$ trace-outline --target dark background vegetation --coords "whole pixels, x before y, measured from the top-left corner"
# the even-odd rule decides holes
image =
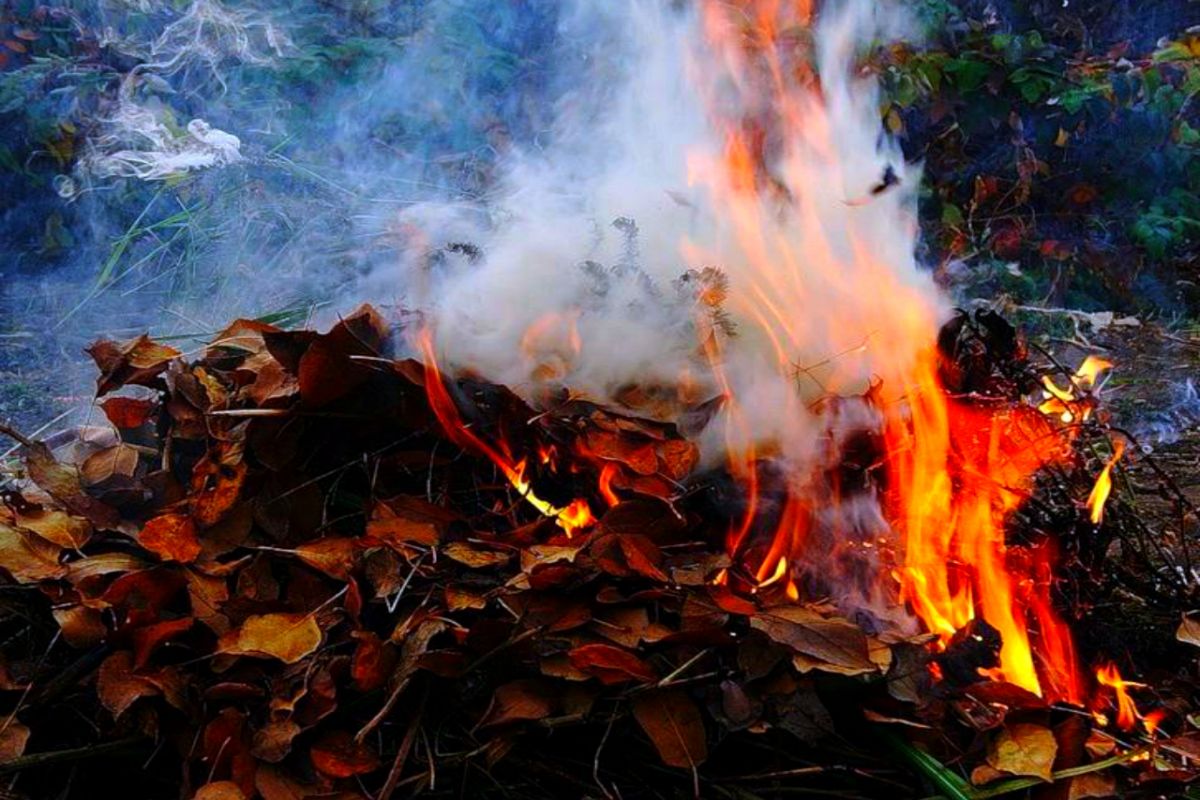
[[[291,40],[282,53],[251,60],[232,50],[220,27],[197,28],[197,40],[210,51],[193,66],[135,85],[135,97],[180,131],[195,116],[242,138],[242,163],[162,181],[79,180],[78,160],[115,110],[119,87],[163,30],[196,7],[186,2],[8,2],[0,4],[0,414],[30,428],[71,407],[82,384],[81,345],[100,332],[118,336],[145,330],[184,341],[210,333],[238,313],[296,324],[394,254],[407,240],[392,224],[396,209],[430,197],[484,200],[499,158],[511,145],[537,149],[549,135],[554,105],[567,98],[573,61],[587,57],[586,46],[558,36],[563,4],[552,0],[294,0],[265,4],[204,4],[218,10],[268,15]],[[964,297],[1010,295],[1016,303],[1157,317],[1186,328],[1200,310],[1196,251],[1200,244],[1200,48],[1200,3],[1189,0],[1030,1],[920,0],[911,4],[928,32],[922,44],[884,46],[871,58],[886,90],[880,121],[900,139],[908,158],[924,162],[922,259]],[[71,176],[81,191],[64,199],[61,176]]]

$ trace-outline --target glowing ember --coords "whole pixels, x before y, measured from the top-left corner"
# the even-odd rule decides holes
[[[1104,508],[1112,488],[1112,479],[1111,474],[1114,466],[1123,455],[1125,446],[1123,439],[1115,439],[1114,444],[1114,452],[1101,471],[1090,493],[1086,504],[1090,512],[1090,519],[1093,524],[1099,524],[1103,521]]]
[[[432,408],[447,436],[461,447],[484,455],[494,463],[523,498],[544,516],[553,518],[569,537],[578,531],[593,525],[595,520],[585,499],[577,498],[564,508],[557,507],[537,497],[533,492],[526,474],[526,459],[514,460],[505,442],[493,446],[467,429],[443,381],[434,353],[431,334],[426,330],[418,339],[424,359],[426,393]],[[544,463],[550,460],[553,451],[545,449],[540,455]]]

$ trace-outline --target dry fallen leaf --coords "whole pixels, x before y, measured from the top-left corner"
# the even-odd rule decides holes
[[[276,613],[248,617],[241,627],[222,636],[218,644],[218,651],[225,654],[275,658],[287,663],[294,663],[313,652],[321,644],[322,634],[314,615],[310,614]]]
[[[128,651],[118,651],[107,658],[100,666],[97,679],[97,691],[100,701],[115,717],[119,717],[141,697],[154,696],[160,693],[159,687],[133,672],[133,655]]]
[[[133,448],[123,443],[99,451],[88,457],[80,467],[80,476],[85,484],[93,487],[116,477],[130,478],[135,474],[138,463],[138,452]]]
[[[63,548],[70,549],[78,549],[84,546],[91,537],[92,525],[88,520],[56,510],[42,510],[28,509],[17,513],[16,522],[19,527],[33,531],[43,538]]]
[[[473,568],[486,568],[503,564],[510,560],[513,555],[509,552],[479,547],[467,542],[452,542],[444,547],[442,551],[446,556],[460,563]]]
[[[1176,632],[1176,640],[1200,647],[1200,616],[1195,612],[1190,612],[1182,615],[1181,621]]]
[[[480,729],[518,721],[524,721],[544,719],[552,714],[554,707],[554,697],[552,689],[544,683],[536,680],[523,679],[510,682],[499,687],[494,692],[490,706],[478,726]]]
[[[1084,800],[1088,798],[1106,798],[1118,796],[1118,789],[1115,777],[1108,771],[1102,771],[1082,774],[1071,778],[1068,791],[1067,800]]]
[[[8,572],[18,583],[30,583],[64,577],[68,569],[58,563],[61,548],[34,534],[0,522],[0,568]]]
[[[139,544],[164,560],[190,563],[198,557],[201,551],[195,526],[189,515],[176,513],[169,513],[153,518],[146,523],[138,536]]]
[[[633,701],[632,708],[635,719],[651,740],[664,764],[680,768],[693,768],[704,762],[707,756],[706,737],[704,722],[694,701],[681,689],[665,689],[638,694]]]
[[[310,754],[314,767],[323,774],[336,778],[346,778],[371,772],[378,768],[380,764],[378,756],[368,747],[355,741],[354,737],[347,732],[338,730],[326,733],[311,747]]]
[[[199,789],[193,797],[193,800],[246,800],[246,797],[237,784],[231,781],[219,781],[207,784]]]
[[[1052,731],[1042,726],[1028,723],[1017,723],[1001,729],[989,746],[986,762],[995,769],[1010,774],[1036,777],[1048,781],[1052,780],[1052,768],[1057,752],[1057,743]]]
[[[28,727],[14,719],[8,719],[0,728],[0,764],[6,764],[22,756],[31,733]]]
[[[586,644],[571,650],[568,654],[572,666],[597,678],[604,684],[609,685],[632,681],[647,682],[657,680],[657,674],[650,666],[632,653],[618,647],[602,644]]]
[[[766,633],[771,639],[787,646],[795,652],[796,667],[802,671],[813,669],[849,675],[865,674],[878,671],[878,665],[871,659],[866,636],[856,625],[838,617],[827,618],[815,611],[801,606],[781,606],[765,610],[750,617],[751,626]]]

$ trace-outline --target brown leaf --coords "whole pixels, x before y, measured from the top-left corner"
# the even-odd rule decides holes
[[[56,510],[40,510],[28,509],[17,513],[16,522],[19,527],[34,532],[43,538],[65,549],[79,549],[89,541],[92,533],[92,525],[85,518],[73,516],[65,512]]]
[[[218,781],[207,784],[199,789],[193,797],[193,800],[246,800],[246,796],[241,790],[237,784],[231,781]]]
[[[62,632],[64,638],[72,647],[83,648],[94,646],[102,642],[108,634],[108,630],[104,622],[100,611],[81,605],[54,608],[52,613]]]
[[[329,537],[297,546],[293,552],[305,563],[331,577],[343,581],[349,581],[362,548],[357,539],[349,537]]]
[[[23,755],[26,745],[31,733],[30,728],[10,717],[0,728],[0,764],[6,764],[13,761]]]
[[[60,578],[66,575],[68,569],[59,563],[60,547],[32,533],[0,522],[0,568],[6,571],[19,583],[32,583],[40,581]]]
[[[215,525],[238,503],[248,470],[246,464],[238,458],[218,451],[210,453],[204,458],[197,462],[193,470],[191,484],[191,494],[193,517],[199,526],[206,527]]]
[[[471,610],[481,610],[487,607],[487,595],[470,590],[458,585],[447,585],[444,590],[445,601],[448,610],[452,611]]]
[[[363,692],[368,692],[382,687],[394,670],[397,658],[397,652],[393,645],[383,643],[378,635],[370,631],[356,631],[352,635],[358,642],[351,664],[351,676],[356,689]]]
[[[1101,771],[1082,774],[1071,778],[1068,791],[1067,800],[1085,800],[1085,798],[1106,798],[1118,796],[1118,789],[1115,777],[1109,771]]]
[[[344,731],[332,731],[323,735],[311,748],[310,755],[314,767],[323,774],[336,778],[346,778],[371,772],[380,766],[379,758],[372,750],[363,744],[356,742],[352,735]]]
[[[1051,730],[1042,726],[1028,723],[1016,723],[1001,729],[989,746],[986,762],[995,769],[1009,774],[1033,776],[1048,781],[1052,780],[1052,770],[1057,750],[1057,742]]]
[[[175,620],[170,620],[153,624],[136,629],[131,636],[134,652],[134,669],[141,669],[148,661],[150,656],[157,647],[163,643],[190,630],[194,622],[190,616]]]
[[[179,357],[181,353],[173,348],[153,342],[148,336],[143,335],[137,339],[121,344],[107,340],[99,340],[87,348],[101,373],[97,382],[97,395],[101,396],[121,386],[129,384],[153,386],[158,375],[165,370],[172,359]]]
[[[1176,637],[1178,641],[1186,643],[1200,647],[1200,616],[1195,612],[1190,612],[1182,615],[1181,621],[1176,632]]]
[[[259,765],[255,775],[255,787],[264,800],[305,800],[318,795],[319,791],[316,787],[308,786],[300,783],[280,769],[269,765]]]
[[[574,648],[568,653],[572,666],[597,678],[607,686],[631,681],[649,682],[657,680],[657,674],[650,666],[635,655],[621,648],[604,644],[588,644]]]
[[[133,654],[127,651],[118,651],[107,658],[100,666],[97,679],[97,693],[101,702],[115,717],[119,717],[135,702],[142,697],[160,695],[159,687],[133,672]]]
[[[460,563],[473,568],[485,568],[499,565],[511,560],[512,556],[510,552],[498,550],[481,548],[467,542],[452,542],[444,547],[442,551],[446,556]]]
[[[294,740],[302,731],[300,725],[290,717],[282,719],[272,720],[254,733],[251,742],[251,754],[264,761],[271,763],[278,763],[290,754]]]
[[[111,397],[102,402],[101,406],[106,416],[112,425],[121,430],[128,430],[138,428],[147,423],[157,409],[157,404],[150,400],[126,397]]]
[[[322,638],[321,630],[313,614],[275,613],[248,617],[241,627],[220,637],[218,651],[225,654],[275,658],[287,663],[294,663],[313,652],[320,645]]]
[[[752,627],[765,633],[772,639],[791,648],[800,659],[796,666],[802,671],[815,669],[849,675],[864,674],[877,671],[877,666],[870,658],[866,636],[858,627],[843,619],[825,617],[810,609],[799,606],[782,606],[765,610],[751,617],[750,622]]]
[[[194,523],[189,514],[169,513],[151,519],[145,524],[138,536],[139,543],[146,549],[166,561],[177,561],[181,563],[191,563],[200,555],[201,549]]]
[[[23,454],[30,477],[37,485],[74,514],[84,517],[100,529],[114,529],[119,521],[119,516],[115,509],[86,494],[81,484],[78,472],[74,469],[59,463],[48,448],[40,442],[35,442],[32,447],[23,448]]]
[[[425,546],[438,545],[447,526],[457,519],[455,515],[418,497],[402,496],[374,503],[366,534],[382,543],[395,547],[413,544]]]
[[[522,679],[505,684],[496,689],[489,707],[478,727],[485,728],[519,721],[540,720],[551,715],[555,708],[554,695],[545,683],[535,680]]]
[[[703,763],[707,757],[706,737],[704,723],[697,706],[682,689],[665,689],[638,694],[633,700],[632,708],[635,719],[650,739],[665,765],[680,768],[691,769]]]
[[[120,444],[99,451],[88,457],[80,467],[80,476],[86,486],[95,486],[116,477],[130,478],[135,474],[138,462],[138,452],[128,445]]]

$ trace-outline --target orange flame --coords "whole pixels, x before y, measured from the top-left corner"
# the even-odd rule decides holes
[[[493,446],[470,431],[464,423],[454,402],[446,388],[434,354],[431,331],[425,330],[419,335],[419,343],[424,359],[426,393],[433,411],[446,434],[459,447],[477,452],[487,457],[497,466],[520,495],[544,516],[553,518],[569,537],[578,531],[593,525],[595,520],[585,499],[578,498],[562,509],[535,496],[526,475],[526,459],[514,460],[506,444],[502,442],[497,446]],[[545,450],[539,455],[545,461],[552,456],[551,450]]]
[[[1113,690],[1117,704],[1117,725],[1123,730],[1132,730],[1142,717],[1128,692],[1128,688],[1143,688],[1144,684],[1137,683],[1123,680],[1115,664],[1110,663],[1103,665],[1097,669],[1096,678],[1100,685]],[[1151,724],[1151,732],[1159,720],[1157,716]]]
[[[1114,444],[1114,452],[1101,471],[1089,495],[1086,504],[1090,512],[1090,519],[1092,523],[1098,525],[1103,521],[1104,509],[1112,488],[1112,479],[1111,474],[1115,465],[1123,455],[1125,446],[1123,439],[1115,439]]]
[[[812,24],[811,3],[780,0],[705,0],[700,7],[712,58],[695,66],[715,124],[723,137],[723,153],[689,153],[689,181],[708,189],[731,229],[725,251],[711,251],[695,242],[682,243],[688,264],[729,263],[728,248],[737,253],[727,304],[751,325],[746,336],[764,345],[782,375],[796,375],[801,354],[818,342],[839,355],[822,362],[819,379],[799,368],[822,392],[850,394],[872,373],[892,395],[873,401],[884,419],[888,518],[903,544],[897,574],[900,596],[943,644],[972,619],[981,617],[1002,634],[998,677],[1041,695],[1081,702],[1085,694],[1069,630],[1054,608],[1051,550],[1009,547],[1005,538],[1006,520],[1031,492],[1034,475],[1043,466],[1068,456],[1069,434],[1054,423],[1085,418],[1091,408],[1081,397],[1110,365],[1098,358],[1086,361],[1067,390],[1046,380],[1045,418],[1030,407],[1002,411],[948,395],[939,377],[938,355],[927,344],[935,341],[942,313],[927,286],[895,265],[873,239],[871,200],[857,202],[858,188],[838,202],[821,195],[849,181],[840,135],[820,84],[839,80],[836,75],[815,76],[805,56],[806,38],[797,34]],[[754,438],[747,412],[753,398],[739,397],[725,370],[719,338],[707,334],[701,343],[723,395],[726,455],[730,473],[741,482],[748,501],[744,514],[728,531],[727,547],[736,565],[746,568],[760,586],[776,583],[805,559],[807,511],[792,495],[763,555],[754,525],[763,507],[758,460],[772,445]],[[804,407],[778,407],[778,417],[803,416]],[[839,313],[812,313],[823,306]],[[789,578],[789,594],[800,594]]]

